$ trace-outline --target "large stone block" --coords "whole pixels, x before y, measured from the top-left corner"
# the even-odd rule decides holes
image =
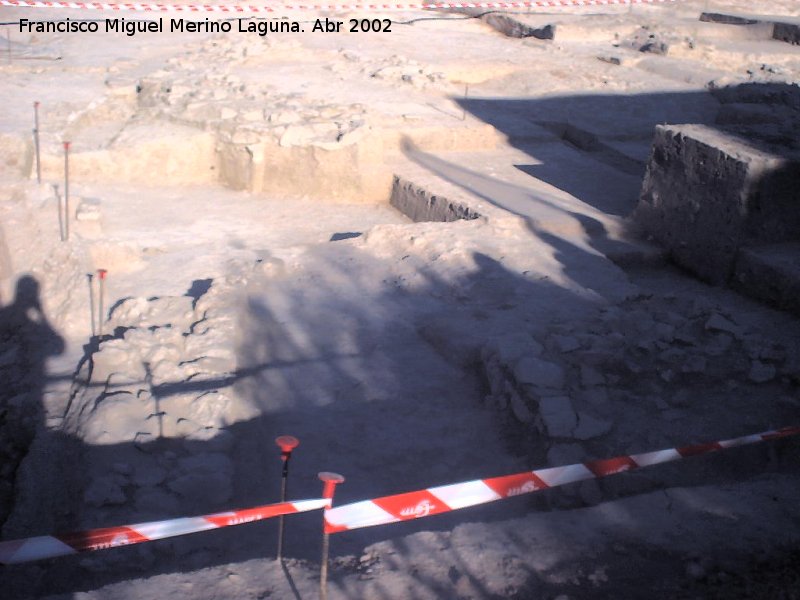
[[[773,35],[774,39],[782,41],[796,45],[800,44],[800,22],[790,22],[780,21],[774,23],[774,30]]]
[[[674,261],[703,279],[716,284],[726,283],[733,273],[737,252],[742,246],[765,241],[776,242],[796,238],[800,229],[800,200],[797,195],[796,184],[800,177],[800,162],[797,157],[779,149],[757,146],[733,134],[700,125],[666,125],[657,127],[639,204],[634,214],[635,223],[647,235],[666,248]]]

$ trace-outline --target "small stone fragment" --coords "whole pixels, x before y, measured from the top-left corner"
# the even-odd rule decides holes
[[[687,407],[691,405],[692,401],[691,395],[689,391],[685,389],[681,389],[676,392],[669,397],[669,404],[676,407]]]
[[[561,388],[564,383],[564,373],[562,368],[557,364],[533,357],[526,356],[519,360],[514,368],[514,374],[518,382],[524,384],[529,384],[546,388]]]
[[[75,217],[76,221],[97,221],[101,218],[100,205],[100,200],[89,198],[85,198],[78,201]]]
[[[768,360],[780,362],[786,360],[787,356],[786,350],[781,345],[769,344],[771,345],[766,345],[760,350],[759,357],[764,360]]]
[[[605,378],[599,370],[587,365],[581,365],[580,370],[581,384],[586,387],[601,385],[605,385]]]
[[[696,345],[697,341],[696,337],[690,332],[684,329],[676,331],[673,336],[673,340],[685,345],[690,346]]]
[[[687,565],[686,569],[686,573],[688,577],[695,580],[699,580],[706,576],[706,570],[699,562],[695,561],[690,561]]]
[[[553,396],[539,399],[539,410],[548,434],[554,437],[570,437],[578,422],[577,415],[572,406],[570,398],[566,396]]]
[[[133,472],[133,468],[129,463],[125,462],[117,462],[112,465],[113,471],[124,476],[129,476]]]
[[[161,467],[155,466],[140,466],[136,468],[133,478],[133,482],[138,486],[154,486],[163,482],[167,475],[167,471]]]
[[[596,405],[606,404],[609,398],[607,389],[604,387],[595,387],[593,388],[581,391],[578,396],[580,400]]]
[[[666,341],[671,341],[674,339],[675,331],[675,327],[671,325],[664,323],[657,323],[655,329],[655,333],[659,339]]]
[[[598,419],[586,413],[578,413],[578,427],[573,431],[573,436],[578,439],[587,440],[602,436],[611,430],[612,422]]]
[[[484,349],[484,356],[496,355],[502,365],[511,365],[524,356],[539,357],[543,351],[543,347],[527,333],[521,332],[508,334],[491,341]]]
[[[522,399],[518,393],[514,392],[511,395],[511,404],[512,412],[519,421],[523,423],[528,423],[533,422],[534,416],[523,399]]]
[[[718,313],[714,313],[705,323],[705,329],[709,331],[719,331],[729,333],[738,339],[741,339],[743,332],[742,328],[737,325],[730,320]]]
[[[750,381],[757,383],[765,383],[775,378],[776,374],[776,370],[773,365],[756,360],[752,362],[750,371],[748,375]]]
[[[669,409],[669,405],[667,402],[664,398],[660,396],[655,396],[653,400],[659,410],[667,410]]]
[[[121,481],[119,477],[110,476],[94,479],[84,494],[84,499],[86,503],[98,507],[124,504],[127,500],[121,486]]]
[[[568,353],[578,349],[582,346],[581,345],[578,339],[572,336],[558,335],[553,335],[552,337],[555,347],[562,353]]]
[[[733,337],[726,333],[718,333],[711,342],[705,347],[705,352],[712,356],[721,356],[727,353],[733,343]]]
[[[685,373],[704,373],[707,367],[707,361],[704,356],[692,355],[687,358],[681,369]]]

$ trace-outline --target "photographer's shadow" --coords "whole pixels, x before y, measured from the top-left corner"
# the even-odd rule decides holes
[[[43,424],[42,394],[46,378],[46,362],[49,357],[63,353],[65,347],[64,340],[50,324],[41,306],[39,282],[29,274],[17,279],[15,297],[12,303],[0,308],[0,380],[4,381],[0,389],[0,470],[0,525],[6,522],[12,508],[17,470],[33,439],[37,428]]]

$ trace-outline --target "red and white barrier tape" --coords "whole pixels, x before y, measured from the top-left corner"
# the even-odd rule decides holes
[[[384,3],[322,4],[278,4],[274,6],[264,5],[217,5],[183,4],[86,2],[35,0],[0,0],[0,6],[38,8],[82,9],[116,11],[173,12],[260,13],[279,13],[287,11],[322,11],[407,10],[465,8],[500,9],[560,8],[612,5],[651,4],[674,2],[678,0],[534,0],[519,2],[472,2]]]
[[[0,564],[13,564],[71,554],[139,543],[214,529],[253,522],[287,514],[323,509],[331,503],[329,499],[313,499],[259,506],[252,508],[194,517],[181,518],[99,529],[49,536],[44,536],[0,542]]]
[[[343,505],[325,511],[325,528],[327,533],[332,533],[425,517],[584,480],[603,477],[622,472],[734,447],[800,434],[800,427],[788,427],[780,429],[727,440],[594,461],[544,469],[504,476],[442,486]]]
[[[436,487],[343,505],[325,510],[325,532],[330,533],[420,518],[589,479],[596,478],[721,450],[800,434],[800,427],[788,427],[726,440],[624,456]],[[139,543],[262,520],[277,516],[328,508],[332,500],[324,498],[274,504],[201,516],[181,518],[47,536],[0,542],[0,564],[13,564],[71,554]]]

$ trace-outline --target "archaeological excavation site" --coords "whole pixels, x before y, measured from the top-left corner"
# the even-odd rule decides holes
[[[301,6],[282,0],[243,5],[234,2],[133,4],[0,0],[0,597],[10,600],[317,599],[413,600],[800,599],[800,3],[796,0],[564,0],[511,3],[405,3]]]

